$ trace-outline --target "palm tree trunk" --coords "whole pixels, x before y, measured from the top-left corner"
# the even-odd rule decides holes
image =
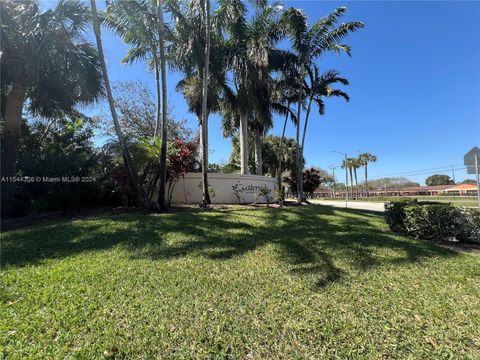
[[[278,159],[277,180],[278,190],[282,192],[282,180],[281,175],[282,177],[282,167],[283,151],[283,147],[286,128],[289,114],[287,113],[285,117],[282,133],[280,140],[278,154],[277,153]],[[282,195],[282,199],[281,199],[283,202],[283,192]],[[290,104],[288,104],[288,109],[290,106]]]
[[[368,165],[366,162],[364,166],[365,174],[365,191],[367,199],[369,197],[368,188],[368,180],[367,169]]]
[[[201,124],[202,150],[202,183],[203,197],[202,201],[204,206],[211,204],[211,201],[208,189],[208,121],[207,104],[208,94],[209,72],[210,46],[210,0],[204,0],[204,15],[206,31],[206,42],[204,58],[203,88],[202,97],[202,120]]]
[[[165,34],[163,14],[163,0],[157,0],[157,12],[159,32],[160,52],[161,77],[162,87],[162,116],[161,149],[159,171],[160,180],[159,184],[158,205],[162,211],[167,210],[166,191],[167,144],[167,95],[166,72],[165,50],[164,48]]]
[[[2,141],[1,168],[1,177],[14,177],[16,174],[17,149],[21,126],[21,120],[23,105],[26,95],[26,88],[21,81],[16,80],[13,84],[12,88],[6,100]],[[1,185],[1,211],[3,215],[8,215],[13,207],[15,196],[15,182],[10,179]]]
[[[255,157],[256,175],[263,175],[263,169],[262,148],[262,137],[261,132],[258,128],[254,130],[255,144]]]
[[[101,33],[96,6],[95,0],[90,0],[92,12],[93,27],[97,44],[100,63],[104,80],[106,92],[117,137],[122,150],[124,162],[128,172],[131,183],[136,192],[140,195],[143,201],[143,204],[146,209],[150,209],[151,207],[149,199],[139,179],[138,173],[134,165],[129,151],[124,139],[120,126],[109,81],[107,69],[105,61],[101,37]]]
[[[296,137],[296,160],[297,194],[297,203],[301,203],[303,199],[303,164],[301,164],[300,137],[301,113],[302,102],[303,90],[303,85],[305,74],[305,69],[302,65],[300,84],[297,112]]]
[[[158,137],[161,127],[161,97],[160,82],[159,69],[158,60],[154,54],[154,68],[156,84],[156,120],[154,134],[154,138]]]
[[[355,177],[355,195],[358,199],[358,188],[357,173],[357,169],[355,166],[353,169],[353,174]]]
[[[248,167],[249,154],[248,149],[248,120],[246,111],[240,111],[240,135],[239,133],[240,140],[240,152],[241,170],[241,174],[249,174]]]
[[[311,107],[313,98],[310,96],[308,105],[307,109],[305,122],[303,132],[301,145],[302,153],[302,159],[303,157],[304,146],[306,134],[309,116],[311,111]]]
[[[353,171],[352,167],[349,167],[350,179],[350,184],[351,196],[353,199],[353,178],[352,169]]]

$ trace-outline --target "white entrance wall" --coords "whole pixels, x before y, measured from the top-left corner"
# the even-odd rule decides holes
[[[209,186],[213,187],[215,191],[215,195],[212,199],[212,203],[223,204],[238,204],[239,202],[235,192],[240,196],[240,203],[264,203],[266,199],[257,197],[257,193],[261,188],[266,187],[271,190],[271,198],[273,198],[276,187],[276,179],[267,176],[247,175],[235,174],[209,173],[208,178]],[[202,202],[202,173],[187,173],[184,178],[180,178],[173,191],[172,200],[172,204],[186,203],[193,204]],[[213,193],[210,193],[211,198]]]

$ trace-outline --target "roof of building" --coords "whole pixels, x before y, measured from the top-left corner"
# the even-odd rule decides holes
[[[445,190],[476,190],[477,188],[477,186],[473,184],[458,184],[460,185],[453,186]]]

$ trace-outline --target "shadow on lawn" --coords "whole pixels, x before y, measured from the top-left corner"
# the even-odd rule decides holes
[[[288,265],[294,274],[314,276],[317,288],[344,279],[346,271],[365,271],[378,266],[398,266],[419,261],[434,256],[451,257],[457,254],[453,251],[441,248],[433,244],[397,236],[386,232],[374,222],[380,218],[378,214],[357,210],[348,210],[317,206],[276,209],[230,209],[218,211],[186,212],[159,215],[129,214],[43,225],[3,235],[2,265],[18,266],[35,263],[50,258],[59,258],[88,251],[107,249],[117,246],[127,249],[133,258],[146,258],[154,260],[162,260],[191,255],[201,256],[215,260],[224,260],[239,256],[268,244],[274,244],[278,250],[278,259]]]

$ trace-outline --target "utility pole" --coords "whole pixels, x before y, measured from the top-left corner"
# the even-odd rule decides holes
[[[454,183],[455,184],[456,184],[455,177],[454,166],[452,163],[452,179]]]
[[[475,154],[475,166],[476,172],[477,190],[477,194],[478,206],[480,209],[480,184],[479,167],[479,161],[478,156],[479,155]]]
[[[336,195],[336,184],[335,171],[336,167],[335,165],[331,165],[330,169],[332,170],[333,176],[333,196],[335,199]]]
[[[348,168],[345,165],[345,203],[345,207],[348,208]],[[344,166],[347,162],[347,159],[348,155],[349,154],[338,151],[336,151],[332,150],[331,152],[339,153],[340,154],[344,155],[344,161],[345,159]]]

